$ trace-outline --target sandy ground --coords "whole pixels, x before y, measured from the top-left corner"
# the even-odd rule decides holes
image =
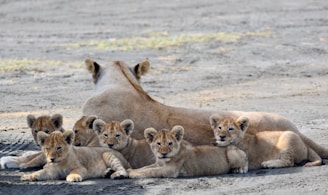
[[[195,108],[227,110],[262,111],[278,113],[288,118],[298,126],[300,131],[319,143],[328,147],[328,63],[328,1],[317,0],[251,1],[220,1],[208,0],[183,2],[170,0],[164,1],[110,1],[100,0],[81,3],[77,0],[65,1],[37,0],[29,1],[14,1],[0,0],[0,141],[0,156],[8,155],[17,150],[36,149],[26,123],[26,116],[31,113],[35,115],[61,113],[64,117],[64,127],[68,130],[81,115],[81,108],[84,102],[94,92],[91,77],[84,68],[83,60],[91,57],[101,64],[117,60],[121,60],[133,65],[146,58],[152,63],[152,70],[142,79],[142,86],[153,97],[159,101],[168,105]],[[0,170],[0,194],[16,194],[22,192],[29,194],[108,194],[247,194],[328,194],[328,167],[324,166],[308,168],[298,167],[281,169],[252,171],[244,175],[230,174],[214,177],[202,177],[198,178],[121,180],[93,179],[78,183],[68,183],[64,181],[34,182],[21,182],[20,177],[25,171],[13,170]],[[107,46],[116,41],[124,41],[123,46]],[[136,37],[144,37],[143,42],[135,42]],[[215,38],[204,39],[212,34],[216,34]],[[173,45],[165,45],[172,39]],[[160,42],[151,42],[153,37]]]

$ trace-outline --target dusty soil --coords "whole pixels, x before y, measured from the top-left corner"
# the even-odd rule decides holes
[[[278,113],[288,118],[298,126],[300,131],[319,143],[328,147],[328,63],[328,1],[309,0],[265,1],[220,1],[208,0],[183,2],[177,1],[110,1],[100,0],[81,3],[77,0],[65,1],[36,0],[31,1],[12,1],[0,0],[0,71],[0,157],[11,154],[18,150],[36,149],[26,123],[26,116],[30,113],[37,115],[60,113],[64,116],[64,127],[69,130],[75,121],[82,115],[81,108],[84,102],[94,92],[91,77],[83,67],[83,61],[90,57],[102,64],[115,60],[121,60],[132,65],[147,57],[153,65],[150,73],[143,78],[142,85],[151,96],[168,105],[195,108],[227,110],[262,111]],[[198,178],[122,180],[93,179],[78,183],[68,183],[64,181],[32,182],[21,182],[20,177],[25,171],[13,170],[0,170],[0,194],[16,194],[20,192],[31,194],[96,194],[100,193],[127,194],[231,194],[254,193],[265,194],[328,194],[328,167],[324,166],[308,168],[298,167],[281,169],[252,171],[244,175],[229,174],[215,177],[202,177]],[[198,38],[168,46],[138,48],[143,44],[137,43],[133,46],[137,49],[98,47],[83,43],[93,41],[104,42],[127,39],[128,44],[136,37],[146,37],[156,33],[164,35],[163,42],[167,41],[167,37],[196,34],[206,37],[212,33],[223,33],[223,37],[202,41]]]

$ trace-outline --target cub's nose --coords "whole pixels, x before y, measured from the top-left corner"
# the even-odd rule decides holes
[[[111,148],[115,145],[111,143],[110,143],[108,144],[109,148]]]
[[[222,141],[224,141],[226,137],[225,135],[220,135],[221,142]]]
[[[55,161],[55,158],[50,158],[50,161],[53,162]]]

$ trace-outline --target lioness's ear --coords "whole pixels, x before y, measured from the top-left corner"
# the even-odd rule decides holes
[[[132,120],[128,119],[125,120],[120,123],[121,128],[125,131],[128,136],[130,136],[134,129],[134,122]]]
[[[142,75],[144,75],[148,72],[150,68],[150,64],[149,61],[145,60],[141,62],[134,67],[134,70],[138,80],[140,79]]]
[[[31,128],[32,128],[33,125],[36,119],[36,117],[34,115],[30,114],[27,116],[27,123],[30,129]]]
[[[95,62],[91,59],[87,59],[85,60],[86,68],[92,75],[94,83],[96,83],[98,78],[100,74],[100,72],[101,66],[96,62]]]
[[[70,130],[67,130],[63,132],[63,135],[64,139],[68,145],[71,145],[74,141],[75,136],[74,132]]]
[[[241,116],[236,120],[237,125],[239,126],[242,131],[246,131],[249,125],[249,119],[247,117]]]
[[[145,128],[144,134],[144,138],[145,136],[146,140],[149,144],[153,142],[151,141],[153,141],[156,134],[158,133],[156,129],[152,128],[147,128],[146,130]]]
[[[90,129],[93,129],[93,124],[94,122],[98,117],[94,115],[91,115],[87,116],[85,123],[85,126]]]
[[[102,129],[105,125],[105,122],[104,121],[100,119],[96,119],[93,123],[93,130],[97,132],[98,133],[100,133]]]
[[[51,120],[56,129],[61,129],[63,124],[63,116],[60,114],[53,114],[55,115],[51,116]]]
[[[184,132],[184,128],[182,126],[178,125],[177,125],[173,127],[171,131],[171,132],[175,137],[177,140],[177,141],[181,141],[183,138]]]
[[[217,114],[213,114],[209,117],[209,121],[212,129],[215,129],[219,123],[222,119],[223,118],[219,115]]]
[[[43,146],[44,143],[46,138],[50,135],[42,131],[39,131],[37,134],[37,141],[40,146]]]

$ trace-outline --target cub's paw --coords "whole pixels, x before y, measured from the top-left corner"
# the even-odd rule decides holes
[[[16,158],[18,157],[10,156],[6,156],[1,158],[0,159],[0,168],[3,169],[10,169],[19,168],[18,163],[17,165]]]
[[[38,175],[33,173],[31,174],[25,174],[21,176],[21,180],[24,181],[38,181]]]
[[[244,167],[242,167],[236,168],[232,170],[233,173],[237,173],[244,174],[248,172],[248,166]]]
[[[117,171],[111,174],[110,177],[112,179],[123,179],[128,177],[128,173],[124,170],[120,170],[122,171]]]
[[[265,161],[261,163],[261,166],[264,168],[272,169],[273,168],[277,168],[281,167],[274,162],[276,161],[268,160],[270,161]]]
[[[129,177],[130,178],[145,178],[146,176],[140,172],[132,169],[128,169]]]
[[[104,177],[107,178],[111,178],[111,176],[115,171],[113,169],[109,168],[105,171]]]
[[[66,178],[66,181],[71,182],[81,182],[83,178],[82,177],[81,175],[75,173],[71,173],[73,174],[69,174]]]

